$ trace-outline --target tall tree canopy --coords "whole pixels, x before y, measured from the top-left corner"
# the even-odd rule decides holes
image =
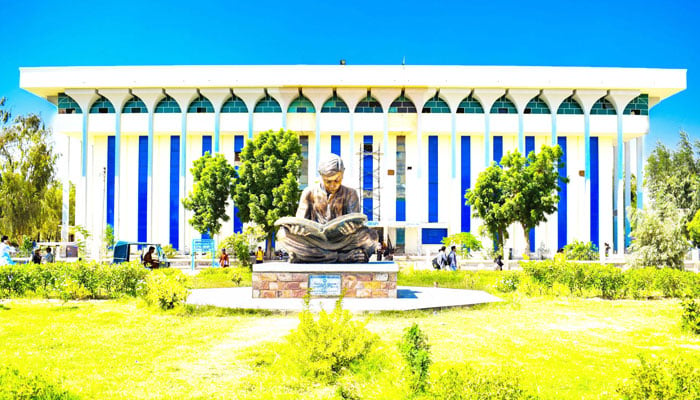
[[[47,190],[54,182],[56,155],[53,151],[53,145],[50,139],[51,132],[46,129],[43,122],[39,116],[31,114],[14,117],[3,108],[5,100],[0,98],[0,223],[5,233],[18,239],[21,234],[36,237],[42,231],[41,226],[47,221],[42,221],[42,217],[46,218],[51,211],[42,207],[57,207],[52,191],[46,199]]]
[[[184,208],[193,211],[193,215],[189,222],[199,233],[217,234],[220,230],[222,221],[227,221],[231,218],[225,213],[233,190],[236,172],[233,166],[228,163],[224,156],[220,154],[212,155],[207,152],[200,158],[195,160],[191,169],[194,181],[192,192],[182,201]]]
[[[683,233],[688,239],[688,233],[685,226],[700,209],[700,140],[691,143],[687,133],[681,130],[680,140],[675,150],[670,149],[661,143],[657,143],[646,163],[644,182],[653,203],[663,203],[668,202],[673,206],[683,212]],[[694,242],[697,247],[700,243]]]
[[[239,171],[239,177],[236,182],[234,200],[238,208],[241,221],[246,222],[254,222],[263,228],[268,239],[267,244],[267,253],[271,251],[271,242],[275,231],[274,222],[281,217],[295,214],[301,192],[298,182],[298,178],[302,161],[301,154],[301,146],[297,137],[293,132],[282,130],[275,132],[270,130],[259,134],[254,140],[248,140],[241,153],[241,165]]]
[[[504,242],[508,237],[508,227],[513,223],[520,223],[525,233],[526,251],[529,252],[529,230],[546,221],[547,216],[555,211],[559,200],[560,182],[568,182],[568,178],[559,176],[558,170],[563,164],[561,160],[563,153],[559,146],[551,147],[544,145],[538,154],[531,152],[526,158],[516,151],[507,153],[501,160],[501,166],[494,163],[479,175],[474,186],[465,193],[466,203],[474,207],[474,216],[483,220],[482,230],[497,243],[497,251],[502,251]]]
[[[528,253],[530,248],[529,231],[534,228],[540,223],[547,221],[547,216],[556,211],[559,200],[560,182],[567,182],[568,178],[559,176],[558,169],[564,164],[560,161],[563,153],[559,146],[550,147],[543,145],[539,153],[531,152],[526,158],[516,151],[508,154],[502,159],[501,163],[506,172],[505,189],[508,194],[507,202],[512,210],[514,222],[518,222],[523,229],[526,242],[525,252]]]

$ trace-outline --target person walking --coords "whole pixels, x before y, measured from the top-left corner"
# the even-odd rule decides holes
[[[219,263],[222,268],[224,268],[229,267],[230,263],[229,260],[229,256],[227,253],[225,247],[223,250],[222,248],[221,254],[219,258]]]
[[[33,254],[31,259],[32,263],[36,264],[40,264],[42,259],[42,257],[40,253],[40,249],[36,249]]]
[[[263,262],[264,257],[264,253],[262,250],[260,246],[258,246],[258,248],[255,254],[256,258],[256,264],[264,263]]]
[[[50,246],[46,248],[46,253],[43,258],[44,263],[54,263],[55,261],[55,257]]]
[[[437,260],[438,265],[440,270],[445,270],[448,264],[447,263],[446,247],[442,246],[439,251],[438,253]]]
[[[451,246],[451,252],[448,254],[447,259],[447,263],[452,271],[456,271],[457,269],[457,263],[456,246],[452,245],[454,246]]]
[[[16,263],[11,259],[10,253],[14,253],[16,251],[9,243],[9,239],[7,235],[3,235],[0,241],[0,265],[12,265]]]

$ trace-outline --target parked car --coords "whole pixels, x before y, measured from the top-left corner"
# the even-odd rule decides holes
[[[112,263],[115,264],[127,262],[136,257],[131,255],[132,246],[136,246],[139,251],[139,261],[143,264],[143,257],[151,246],[155,247],[155,254],[160,268],[166,268],[171,265],[162,249],[161,245],[156,243],[140,242],[136,242],[118,241],[114,246],[113,259]]]

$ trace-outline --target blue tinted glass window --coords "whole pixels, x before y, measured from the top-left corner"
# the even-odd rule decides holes
[[[288,108],[288,113],[315,113],[315,109],[312,103],[307,98],[301,95],[292,102]]]
[[[69,96],[63,93],[59,93],[57,100],[58,114],[78,114],[83,113],[81,109],[77,102],[76,102]]]
[[[254,109],[254,113],[281,113],[282,111],[280,106],[278,102],[272,97],[266,93],[264,97],[257,103]]]
[[[136,96],[134,96],[126,102],[122,110],[122,113],[146,113],[148,112],[146,107],[142,100]]]
[[[226,101],[223,105],[221,111],[223,113],[247,113],[248,111],[247,107],[243,101],[243,100],[238,97],[234,95]]]
[[[592,115],[616,115],[616,111],[615,108],[610,101],[603,97],[596,102],[593,106],[590,113]]]
[[[531,100],[527,105],[524,111],[525,114],[551,114],[550,110],[547,104],[538,96]]]
[[[490,111],[491,114],[517,114],[517,110],[515,106],[510,99],[509,99],[504,95],[497,99],[494,103]]]
[[[626,107],[623,113],[625,115],[643,115],[647,116],[649,108],[648,99],[648,94],[641,94],[641,95],[632,100]]]
[[[376,99],[372,97],[369,94],[357,104],[355,111],[357,113],[382,113],[383,111],[380,103]]]
[[[417,111],[415,106],[411,100],[407,98],[403,93],[399,97],[392,102],[389,109],[389,113],[416,113]]]
[[[583,110],[579,103],[574,99],[572,94],[572,96],[570,96],[562,102],[558,109],[557,114],[572,115],[576,115],[583,114]]]
[[[332,97],[330,98],[323,104],[321,112],[324,113],[348,113],[349,111],[348,107],[344,101],[334,93]]]
[[[210,101],[205,97],[200,94],[200,95],[191,102],[188,108],[187,113],[215,113],[214,108]]]
[[[160,100],[155,109],[155,113],[180,113],[181,111],[180,107],[174,99],[167,94],[162,100]]]
[[[100,96],[92,105],[90,108],[89,113],[93,114],[94,113],[115,113],[114,107],[110,101],[106,98],[104,96]]]
[[[450,113],[450,110],[448,104],[438,96],[437,92],[436,95],[432,98],[427,101],[422,110],[422,113]]]
[[[461,101],[457,109],[457,113],[484,113],[483,108],[478,100],[471,95]]]

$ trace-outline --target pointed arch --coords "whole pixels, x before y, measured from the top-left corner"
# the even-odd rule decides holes
[[[93,102],[89,110],[90,114],[98,113],[103,114],[111,114],[116,112],[112,104],[108,99],[101,95]]]
[[[551,114],[550,109],[546,102],[541,99],[540,96],[536,96],[528,102],[523,113],[528,114]]]
[[[583,109],[579,103],[573,98],[573,94],[564,100],[561,104],[558,109],[557,114],[579,115],[583,115]]]
[[[450,109],[448,104],[443,100],[439,96],[437,92],[434,97],[430,98],[425,104],[422,110],[422,113],[450,113]]]
[[[381,104],[373,97],[368,92],[367,96],[360,101],[357,105],[355,109],[355,113],[382,113],[383,111]]]
[[[590,113],[592,115],[616,115],[616,110],[613,104],[608,100],[604,96],[594,103]]]
[[[181,113],[181,109],[175,99],[166,94],[164,98],[160,100],[155,109],[155,113]]]
[[[187,113],[215,113],[214,108],[211,102],[204,96],[200,94],[199,96],[192,101],[188,107]]]
[[[457,113],[473,114],[483,114],[484,112],[483,108],[479,100],[475,98],[471,94],[463,99],[458,106]]]
[[[258,101],[254,108],[254,113],[281,113],[282,111],[280,106],[277,100],[272,97],[267,93],[265,93],[265,96]]]
[[[349,109],[347,105],[342,98],[340,98],[335,92],[323,105],[321,111],[323,113],[349,113]]]
[[[315,108],[310,100],[304,96],[300,94],[296,99],[292,101],[288,108],[287,113],[315,113]]]
[[[122,109],[122,113],[126,114],[133,113],[147,113],[148,111],[146,107],[144,102],[138,97],[134,95],[125,103]]]
[[[225,101],[221,109],[221,113],[247,113],[248,111],[247,107],[244,101],[240,98],[233,94],[229,99]]]
[[[64,93],[58,93],[57,103],[58,113],[61,114],[81,114],[82,110],[76,101],[69,96]]]
[[[416,108],[413,102],[402,93],[401,95],[394,100],[391,104],[389,109],[389,113],[417,113]]]
[[[494,103],[490,111],[490,114],[517,114],[517,109],[510,99],[507,98],[505,94],[498,99]]]

